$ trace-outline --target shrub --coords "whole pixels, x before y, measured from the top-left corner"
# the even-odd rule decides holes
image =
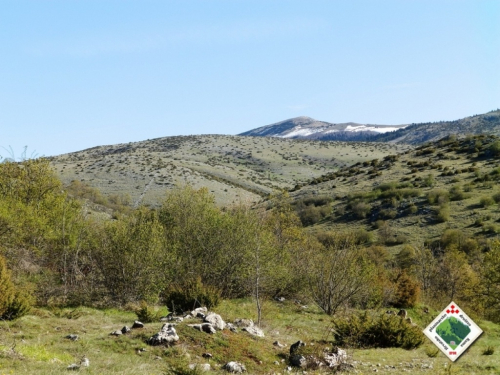
[[[6,266],[5,259],[0,255],[0,320],[14,320],[28,313],[31,308],[31,301],[27,293],[17,290],[14,286],[11,280],[10,273]]]
[[[495,201],[492,197],[486,196],[488,197],[482,197],[480,200],[480,205],[484,208],[485,208],[494,204],[495,202]]]
[[[445,222],[449,221],[450,217],[450,213],[449,206],[447,205],[442,205],[438,210],[436,214],[436,220],[439,222]]]
[[[139,321],[143,323],[150,323],[158,321],[162,316],[162,315],[166,315],[168,314],[168,310],[164,311],[158,309],[150,306],[144,301],[141,301],[140,308],[136,310],[136,314]]]
[[[185,311],[190,311],[198,307],[206,307],[209,309],[218,305],[220,301],[220,291],[215,287],[204,285],[199,277],[194,280],[187,281],[182,285],[178,285],[171,288],[166,294],[164,298],[168,308],[177,313],[181,313]]]
[[[484,355],[493,355],[495,351],[495,348],[493,346],[489,346],[483,350],[482,353]]]
[[[496,203],[498,203],[496,204],[500,203],[500,191],[499,193],[495,193],[492,197],[495,202]]]
[[[395,289],[393,297],[392,305],[396,307],[414,307],[418,300],[420,293],[420,288],[418,283],[410,277],[404,272],[399,275],[395,282]]]
[[[427,195],[427,199],[429,203],[433,205],[437,205],[445,203],[449,201],[449,193],[444,190],[439,189],[431,191]]]
[[[355,216],[360,219],[366,218],[367,214],[369,213],[371,209],[370,205],[364,202],[357,202],[352,205],[351,209]]]
[[[423,333],[419,327],[408,323],[403,318],[393,315],[383,314],[375,317],[366,313],[354,314],[347,318],[338,319],[333,322],[335,343],[339,345],[346,345],[358,348],[387,348],[391,347],[409,349],[417,348],[425,341]]]

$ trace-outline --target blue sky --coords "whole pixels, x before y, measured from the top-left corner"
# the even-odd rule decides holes
[[[49,156],[100,145],[135,141],[172,135],[203,134],[234,134],[289,118],[303,115],[330,122],[353,122],[383,124],[398,124],[456,119],[500,108],[500,1],[476,0],[364,0],[302,0],[203,0],[197,1],[119,0],[0,0],[0,147],[12,147],[18,155],[25,146],[41,155]],[[0,155],[8,157],[8,152],[0,148]]]

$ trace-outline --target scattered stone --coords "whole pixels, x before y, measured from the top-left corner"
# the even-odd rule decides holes
[[[217,313],[210,312],[204,317],[204,321],[211,324],[214,328],[218,330],[222,330],[224,329],[226,324],[219,314],[215,314]]]
[[[423,310],[424,313],[427,314],[429,313],[429,311],[428,307],[424,307]]]
[[[412,324],[412,320],[411,317],[408,317],[404,320],[410,324]]]
[[[407,316],[407,311],[405,309],[401,309],[398,313],[397,315],[403,318],[406,318]]]
[[[125,334],[130,332],[131,330],[128,326],[124,326],[121,330],[122,334]]]
[[[110,335],[117,336],[119,336],[123,334],[121,330],[117,330],[112,332],[111,331]]]
[[[281,347],[286,347],[286,345],[279,342],[280,341],[276,341],[272,344],[275,346],[279,347],[283,348]]]
[[[132,329],[144,328],[144,324],[142,322],[138,321],[134,321],[133,326],[132,324]]]
[[[306,358],[302,355],[295,354],[290,356],[290,364],[295,367],[305,367],[307,363],[307,362]]]
[[[391,310],[388,310],[387,309],[386,314],[391,315],[396,315],[396,313],[395,312]]]
[[[66,336],[65,337],[65,338],[73,341],[77,341],[79,337],[78,335],[74,334],[70,334]]]
[[[202,372],[206,372],[211,371],[211,367],[210,364],[189,364],[188,366],[190,370],[197,370]]]
[[[179,340],[179,336],[178,336],[174,327],[172,324],[164,324],[159,332],[147,340],[147,344],[152,346],[165,345],[169,345]]]
[[[147,351],[146,348],[139,348],[138,350],[137,348],[137,353],[140,354]]]
[[[80,365],[74,364],[72,364],[68,366],[67,369],[68,370],[78,370],[80,369]]]
[[[254,326],[254,324],[253,320],[249,319],[236,319],[234,322],[235,325],[240,328],[245,328],[249,327]]]
[[[203,319],[206,315],[208,312],[207,308],[205,307],[201,307],[194,309],[190,314],[194,317],[199,317]]]
[[[279,302],[284,302],[286,300],[285,297],[274,297],[275,300]]]
[[[87,357],[83,357],[80,364],[83,367],[89,367],[90,363],[88,358]]]
[[[202,324],[194,324],[188,325],[200,331],[212,334],[216,333],[216,331],[212,324],[208,323],[204,323]]]
[[[214,356],[210,353],[204,353],[203,352],[202,357],[206,358],[210,358],[209,359],[213,357]]]
[[[161,360],[163,359],[159,356],[155,356],[154,359],[157,360]]]
[[[226,363],[223,367],[223,369],[231,373],[241,373],[246,371],[246,369],[244,365],[238,362],[231,361],[231,362]]]
[[[226,328],[227,328],[231,331],[236,333],[237,332],[237,328],[231,323],[226,323]]]
[[[245,331],[254,336],[263,337],[264,337],[264,335],[263,330],[256,326],[252,326],[250,327],[242,328],[242,331]]]
[[[306,345],[305,343],[300,340],[290,346],[290,356],[293,356],[299,349],[300,348]]]
[[[346,363],[348,358],[347,353],[345,350],[338,348],[334,348],[331,353],[326,353],[324,356],[325,363],[326,363],[328,367],[332,368],[340,365]]]
[[[280,362],[276,361],[274,361],[273,364],[276,365],[280,365]]]

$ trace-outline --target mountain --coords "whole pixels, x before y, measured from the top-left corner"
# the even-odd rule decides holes
[[[282,189],[289,189],[344,166],[389,155],[404,150],[406,146],[378,143],[374,144],[368,143],[327,142],[260,137],[249,137],[213,135],[166,137],[130,143],[102,146],[52,157],[51,164],[64,184],[77,180],[100,190],[105,196],[118,195],[129,196],[133,205],[143,204],[158,205],[164,198],[166,191],[179,185],[188,184],[198,189],[204,187],[214,194],[216,201],[219,205],[229,205],[239,202],[255,202],[275,191]]]
[[[406,127],[408,125],[383,125],[350,123],[330,123],[316,120],[305,116],[301,116],[258,128],[239,134],[242,136],[259,136],[296,139],[327,140],[337,140],[366,141],[370,140],[379,134],[390,132]]]
[[[405,143],[415,145],[441,139],[451,134],[462,136],[470,134],[487,134],[500,135],[500,108],[485,114],[476,115],[457,120],[423,123],[415,123],[408,125],[383,125],[348,123],[331,123],[315,120],[309,117],[299,117],[254,129],[240,134],[244,136],[259,136],[299,139],[357,141],[387,142],[396,143]]]

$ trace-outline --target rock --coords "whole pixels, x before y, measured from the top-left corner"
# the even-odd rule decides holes
[[[428,307],[424,307],[423,310],[424,313],[427,314],[429,313],[429,311]]]
[[[133,326],[132,324],[132,329],[144,328],[144,324],[142,322],[138,321],[134,321]]]
[[[201,317],[203,318],[208,313],[208,309],[205,307],[201,307],[194,309],[190,314],[194,317]]]
[[[387,309],[386,314],[391,315],[395,315],[395,312],[391,310],[388,310]]]
[[[70,334],[66,336],[65,337],[65,338],[73,341],[77,341],[79,337],[78,335],[74,334]]]
[[[122,331],[121,330],[118,330],[111,332],[110,335],[117,336],[118,336],[122,335]]]
[[[286,347],[286,345],[279,342],[280,341],[276,341],[272,344],[275,346],[279,347],[283,348],[281,347]]]
[[[226,323],[226,329],[227,327],[230,331],[234,332],[237,332],[237,328],[231,323]]]
[[[280,365],[280,362],[276,361],[274,361],[273,364],[276,365]]]
[[[131,330],[128,326],[124,326],[121,330],[122,334],[125,334],[130,332]]]
[[[412,324],[412,320],[411,317],[407,317],[405,320],[407,323]]]
[[[333,351],[329,353],[325,353],[324,358],[324,360],[327,366],[331,368],[334,367],[339,366],[342,364],[346,363],[348,358],[347,353],[345,350],[338,348],[334,348],[334,350]]]
[[[159,332],[147,340],[147,344],[152,346],[165,345],[169,345],[179,340],[179,336],[178,336],[174,327],[172,324],[164,324]]]
[[[275,300],[279,302],[284,302],[286,300],[285,297],[274,297]]]
[[[88,358],[87,357],[83,357],[80,364],[82,368],[83,367],[89,367],[90,363]]]
[[[236,319],[234,322],[235,325],[240,328],[245,328],[249,327],[254,326],[254,324],[253,320],[249,319]]]
[[[190,370],[197,370],[201,372],[206,372],[211,371],[211,368],[210,364],[189,364],[188,366]]]
[[[80,369],[80,365],[74,364],[72,364],[68,366],[67,369],[68,370],[78,370]]]
[[[222,330],[224,329],[226,324],[219,314],[215,314],[217,313],[209,312],[204,318],[204,322],[212,324],[213,327],[218,330]]]
[[[300,340],[290,346],[290,356],[293,356],[299,349],[300,348],[306,345],[305,343]]]
[[[407,311],[405,309],[401,309],[398,313],[397,315],[403,318],[406,318],[407,316]]]
[[[205,323],[201,324],[193,324],[187,325],[194,328],[200,331],[212,334],[217,332],[216,331],[215,328],[209,323]]]
[[[203,352],[202,357],[206,358],[210,358],[209,359],[213,357],[214,356],[210,353],[204,353]]]
[[[304,356],[295,354],[290,356],[290,365],[294,366],[295,367],[305,367],[307,363],[307,361],[305,357]]]
[[[255,326],[251,326],[251,327],[242,328],[243,331],[245,331],[254,336],[263,337],[264,337],[264,333],[263,332],[259,327]]]
[[[223,367],[223,369],[231,373],[241,373],[246,371],[246,369],[244,365],[238,362],[231,361],[231,362],[226,363]]]

